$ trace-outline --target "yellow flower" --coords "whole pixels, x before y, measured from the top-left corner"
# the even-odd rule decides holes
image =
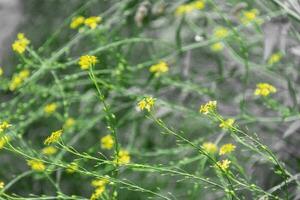
[[[86,19],[85,18],[84,24],[90,28],[93,29],[95,29],[97,26],[102,20],[102,18],[98,16],[94,16],[90,17]]]
[[[197,1],[181,5],[176,8],[175,15],[179,16],[184,14],[189,13],[195,10],[201,10],[205,8],[205,2],[203,0],[199,0]]]
[[[47,104],[44,108],[44,112],[48,114],[51,114],[56,111],[57,107],[57,104],[55,103],[49,103],[51,104]]]
[[[217,152],[218,148],[217,147],[214,143],[209,142],[205,142],[204,144],[203,142],[202,148],[207,152],[212,154],[216,152]]]
[[[3,121],[0,125],[0,133],[4,131],[10,127],[13,126],[6,121]]]
[[[4,75],[3,74],[3,70],[1,66],[0,68],[0,76]]]
[[[114,140],[112,136],[111,135],[107,135],[101,138],[101,147],[102,149],[106,149],[111,150],[109,149],[113,148],[114,144]]]
[[[75,121],[76,123],[75,119],[70,117],[70,118],[67,119],[63,126],[65,128],[63,129],[68,129],[72,127],[73,125],[74,127]]]
[[[27,69],[25,69],[23,70],[18,73],[14,75],[10,83],[9,88],[12,92],[13,91],[17,88],[21,86],[24,81],[29,77],[30,73],[31,72]]]
[[[219,52],[223,50],[224,48],[224,44],[221,42],[217,42],[215,43],[210,46],[211,50],[215,52]]]
[[[257,18],[259,14],[259,11],[256,9],[252,9],[248,11],[243,11],[242,14],[241,19],[240,19],[243,24],[247,24],[253,22],[259,22],[259,20]]]
[[[69,164],[68,165],[66,169],[66,172],[71,174],[76,172],[77,171],[79,167],[77,163],[76,162],[72,162]]]
[[[219,155],[224,155],[230,153],[235,150],[236,146],[232,144],[228,143],[230,144],[225,144],[222,146],[221,147],[219,153]]]
[[[229,168],[231,161],[230,161],[227,159],[220,161],[217,162],[215,167],[220,168],[224,171],[225,171]]]
[[[151,66],[149,70],[149,71],[153,73],[157,76],[161,75],[160,74],[168,72],[169,68],[167,63],[163,61],[158,62],[160,63]]]
[[[93,180],[91,183],[92,186],[96,188],[90,199],[93,200],[95,200],[99,198],[105,190],[105,188],[106,184],[110,181],[109,180],[105,178],[100,178],[102,179]]]
[[[276,93],[277,89],[273,86],[267,83],[258,83],[256,86],[256,90],[254,91],[254,95],[259,96],[267,96],[271,94],[272,93]]]
[[[213,36],[218,39],[222,39],[228,36],[229,32],[227,28],[223,27],[218,27],[214,29]]]
[[[228,118],[230,119],[225,120],[220,123],[219,127],[224,129],[228,129],[232,128],[235,121],[233,118]]]
[[[151,97],[145,97],[140,101],[138,102],[138,106],[140,110],[144,110],[145,108],[149,113],[153,107],[155,103],[155,99]]]
[[[88,69],[93,66],[98,62],[97,57],[89,55],[83,55],[85,56],[81,56],[78,63],[80,66],[82,70],[84,70]]]
[[[57,151],[57,149],[56,148],[52,146],[47,146],[49,147],[46,147],[42,149],[42,153],[45,155],[52,155],[56,153]]]
[[[282,58],[282,54],[280,53],[276,53],[272,54],[268,60],[268,63],[269,65],[273,65],[281,61]]]
[[[62,130],[59,130],[52,132],[52,134],[47,138],[46,139],[44,142],[45,145],[48,145],[53,143],[58,142],[58,141],[60,138],[63,132]]]
[[[41,172],[45,170],[46,168],[46,167],[42,161],[36,160],[29,160],[27,161],[28,167],[29,165],[32,169],[33,170],[39,172]]]
[[[7,143],[10,141],[10,137],[8,136],[3,136],[1,137],[0,138],[0,149],[2,149],[5,145]]]
[[[120,150],[118,154],[118,158],[115,159],[115,163],[119,164],[120,165],[125,165],[129,163],[131,158],[130,157],[129,152],[125,150]]]
[[[75,29],[84,24],[85,20],[86,19],[82,16],[78,16],[74,18],[73,18],[71,22],[70,27],[71,29]]]
[[[210,113],[215,111],[217,106],[217,101],[211,101],[207,102],[207,103],[200,106],[199,112],[206,115]]]
[[[3,189],[5,185],[6,184],[2,181],[0,181],[0,189]]]
[[[23,33],[19,33],[17,36],[17,40],[12,44],[12,47],[14,51],[20,54],[23,54],[26,49],[26,48],[30,42],[25,36]]]

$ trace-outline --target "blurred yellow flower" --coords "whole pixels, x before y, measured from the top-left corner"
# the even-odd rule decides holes
[[[169,68],[167,63],[163,61],[158,62],[160,63],[151,66],[149,70],[150,72],[156,74],[154,75],[159,76],[161,74],[168,72]]]
[[[224,129],[228,129],[232,128],[235,121],[233,118],[228,118],[230,119],[227,119],[221,122],[219,126],[219,127]]]
[[[175,11],[175,15],[179,16],[185,14],[189,13],[195,10],[201,10],[205,8],[205,1],[201,0],[199,0],[194,2],[183,4],[177,7]]]
[[[153,107],[155,103],[155,99],[151,97],[145,97],[140,101],[138,102],[138,106],[140,110],[144,110],[145,108],[149,113]]]
[[[207,103],[200,106],[199,111],[201,113],[206,115],[210,113],[215,111],[217,106],[217,101],[211,101],[207,102]]]
[[[81,56],[78,63],[80,66],[82,70],[86,70],[93,66],[98,62],[97,57],[89,55],[83,55],[85,56]]]
[[[101,186],[101,187],[96,188],[92,195],[91,194],[90,200],[98,200],[101,196],[105,190],[105,186]]]
[[[62,130],[59,130],[52,132],[52,134],[47,138],[46,139],[44,142],[45,145],[48,145],[53,143],[58,142],[58,141],[63,133],[63,132]]]
[[[3,189],[5,185],[6,184],[2,181],[0,181],[0,189]]]
[[[20,87],[25,80],[29,77],[30,73],[31,72],[27,69],[25,69],[23,70],[18,73],[14,75],[9,85],[9,89],[12,91],[16,90],[16,88]]]
[[[107,135],[101,138],[101,147],[102,149],[106,149],[111,150],[109,149],[113,148],[114,144],[114,140],[112,136],[110,135],[111,134]]]
[[[84,20],[84,24],[90,28],[93,29],[95,29],[97,26],[102,20],[102,18],[98,16],[92,16]]]
[[[1,136],[0,139],[0,149],[2,149],[5,145],[7,143],[10,141],[10,137],[8,136]]]
[[[115,163],[119,164],[120,165],[125,165],[129,163],[131,158],[130,157],[129,152],[125,150],[120,150],[118,154],[118,156],[119,157],[115,158]]]
[[[211,153],[212,154],[216,152],[217,152],[218,148],[217,147],[214,143],[208,142],[204,142],[206,143],[203,143],[202,147],[207,153]]]
[[[85,20],[86,19],[82,16],[78,16],[74,18],[73,18],[70,24],[70,28],[73,29],[75,29],[84,24]]]
[[[96,188],[99,187],[104,186],[110,181],[106,178],[101,178],[99,179],[93,180],[91,183],[92,186]]]
[[[6,121],[2,121],[4,122],[0,123],[0,133],[4,131],[10,127],[13,126]]]
[[[44,108],[44,112],[47,114],[51,114],[56,111],[57,107],[57,104],[55,103],[49,103],[51,104],[47,104]]]
[[[49,147],[46,147],[42,149],[42,153],[45,155],[49,155],[47,156],[55,154],[57,152],[57,148],[56,148],[52,146],[47,146]]]
[[[4,75],[3,74],[3,70],[1,66],[0,68],[0,76]]]
[[[258,19],[259,11],[256,9],[250,9],[252,10],[244,11],[243,10],[242,15],[240,19],[243,24],[246,24],[254,22],[259,22],[260,20]]]
[[[211,50],[215,52],[219,52],[223,50],[224,48],[224,44],[221,42],[217,42],[215,43],[210,46]]]
[[[27,162],[28,166],[30,166],[32,170],[39,172],[45,171],[46,167],[42,161],[38,160],[28,160]]]
[[[282,58],[282,54],[280,53],[276,53],[272,54],[268,60],[268,63],[269,65],[273,65],[281,61]]]
[[[79,168],[78,164],[76,162],[72,162],[69,164],[68,165],[66,169],[66,172],[70,174],[75,173]]]
[[[95,186],[95,190],[92,195],[90,199],[92,200],[96,200],[99,199],[99,198],[103,193],[105,191],[105,187],[106,185],[109,181],[109,180],[105,178],[100,178],[102,179],[97,179],[92,181],[91,184],[94,188]]]
[[[70,117],[71,118],[68,118],[65,122],[63,126],[64,129],[68,129],[74,126],[75,122],[76,122],[75,119]]]
[[[213,32],[213,36],[218,39],[222,39],[228,36],[229,34],[229,32],[227,28],[223,27],[218,27],[216,28],[215,28]]]
[[[225,171],[229,168],[231,161],[230,161],[227,159],[220,161],[217,162],[215,167],[217,168],[221,168],[224,172]]]
[[[228,143],[230,144],[225,144],[222,146],[221,147],[219,153],[219,155],[224,155],[230,153],[235,150],[236,146],[232,144]]]
[[[20,54],[23,54],[25,52],[26,48],[30,43],[30,42],[25,36],[23,33],[19,33],[17,36],[17,40],[15,40],[15,41],[12,45],[12,49],[16,52]]]
[[[276,93],[277,89],[273,86],[267,83],[258,83],[256,86],[256,90],[254,91],[254,95],[259,96],[267,96],[273,93]]]

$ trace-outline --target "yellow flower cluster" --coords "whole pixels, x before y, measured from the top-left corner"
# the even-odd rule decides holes
[[[254,91],[254,95],[259,96],[267,96],[273,93],[276,93],[277,89],[273,86],[267,83],[258,83],[256,86],[256,90]]]
[[[150,72],[156,74],[154,75],[158,76],[169,71],[169,68],[167,63],[163,61],[160,61],[158,64],[152,65],[149,69]]]
[[[12,126],[12,125],[7,122],[8,121],[2,121],[4,122],[0,123],[0,133],[4,132],[5,130]]]
[[[246,24],[255,22],[259,23],[261,21],[258,19],[259,11],[256,9],[250,9],[252,10],[244,11],[243,10],[242,15],[240,19],[241,22],[246,25]]]
[[[215,111],[217,107],[217,101],[211,101],[207,102],[207,103],[200,106],[199,112],[206,115]]]
[[[199,0],[194,2],[184,4],[177,7],[175,13],[175,15],[179,16],[184,14],[189,13],[195,10],[201,10],[205,8],[205,1],[203,0]]]
[[[281,61],[282,58],[282,54],[280,53],[276,53],[272,54],[268,60],[268,63],[269,65],[273,65]]]
[[[6,184],[2,181],[0,181],[0,189],[3,189],[5,185]]]
[[[210,49],[215,52],[219,52],[223,50],[224,48],[224,43],[222,42],[217,42],[213,44],[210,46]]]
[[[4,72],[3,71],[2,67],[0,67],[0,76],[2,76]]]
[[[229,32],[227,28],[223,27],[219,26],[221,27],[216,27],[213,32],[213,35],[215,38],[220,40],[226,38],[229,34]]]
[[[231,118],[221,121],[220,125],[218,126],[221,128],[225,129],[229,129],[233,128],[233,125],[235,121],[233,118]]]
[[[57,107],[57,104],[55,103],[49,103],[51,104],[47,104],[44,108],[44,112],[47,114],[51,114],[56,111]]]
[[[45,170],[46,168],[46,167],[42,161],[38,160],[28,160],[27,162],[28,166],[30,166],[32,170],[39,172],[41,172]]]
[[[43,147],[42,152],[43,154],[48,156],[51,155],[56,154],[57,150],[58,149],[52,146],[49,146],[44,148]]]
[[[230,165],[231,161],[230,161],[227,159],[220,161],[217,162],[215,167],[218,169],[220,168],[224,171],[227,171]]]
[[[101,195],[102,195],[105,190],[106,184],[110,182],[109,181],[107,178],[100,178],[102,179],[93,180],[91,183],[92,186],[95,187],[95,190],[91,196],[90,200],[95,200],[99,199]]]
[[[155,103],[155,99],[151,97],[145,97],[140,101],[138,102],[138,106],[140,110],[144,110],[145,108],[149,113],[153,107]]]
[[[1,136],[0,139],[0,149],[2,149],[6,143],[8,143],[10,141],[10,137],[8,136]]]
[[[25,80],[29,77],[30,73],[31,72],[27,69],[25,69],[23,70],[18,73],[14,75],[9,85],[9,89],[12,91],[16,90],[16,88],[20,87]]]
[[[80,66],[82,70],[86,70],[93,66],[98,62],[97,57],[89,55],[83,55],[85,56],[81,56],[78,63]]]
[[[74,18],[73,18],[71,22],[70,27],[72,29],[76,29],[82,25],[85,25],[91,29],[95,29],[100,22],[101,24],[102,18],[98,16],[93,16],[86,18],[82,16],[78,16]]]
[[[218,148],[214,143],[210,142],[205,142],[204,144],[203,142],[202,148],[208,153],[209,153],[213,154],[217,152]]]
[[[74,126],[76,122],[75,119],[70,117],[71,118],[68,118],[65,122],[63,126],[64,129],[69,129]]]
[[[219,153],[219,155],[223,155],[228,154],[235,150],[236,146],[232,144],[228,143],[230,144],[225,144],[222,146],[221,147]]]
[[[114,159],[115,163],[117,163],[119,165],[125,165],[129,163],[130,163],[130,159],[131,159],[128,151],[124,150],[120,150],[118,154],[118,157]]]
[[[113,137],[109,134],[110,135],[107,135],[103,137],[102,136],[100,143],[101,141],[101,147],[102,149],[106,149],[108,150],[112,149],[114,145],[114,141]]]
[[[53,143],[58,142],[58,141],[63,133],[63,132],[62,130],[59,130],[52,132],[52,134],[47,138],[46,139],[44,142],[45,145],[48,145]]]
[[[20,54],[23,54],[25,52],[26,48],[30,43],[30,42],[25,36],[23,33],[19,33],[17,36],[17,40],[15,40],[15,41],[12,45],[12,49],[16,52]]]
[[[74,161],[75,162],[71,162],[70,165],[69,163],[66,169],[66,172],[70,174],[75,173],[78,169],[79,168],[78,163]]]

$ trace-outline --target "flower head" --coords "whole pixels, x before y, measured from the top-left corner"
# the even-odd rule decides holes
[[[0,189],[3,189],[5,185],[6,184],[2,181],[0,181]]]
[[[161,74],[168,72],[169,68],[167,63],[163,61],[158,62],[160,63],[151,66],[149,70],[149,71],[153,73],[157,76],[159,76]]]
[[[189,13],[196,10],[201,10],[205,8],[205,2],[203,0],[199,0],[194,2],[183,4],[181,5],[176,8],[175,15],[179,16],[185,14]]]
[[[204,142],[206,143],[203,143],[202,147],[207,153],[211,153],[212,154],[216,152],[217,152],[218,148],[214,143],[208,142]]]
[[[276,53],[272,54],[268,60],[268,63],[269,65],[273,65],[281,61],[282,58],[282,54],[280,53]]]
[[[47,146],[49,147],[44,147],[42,150],[42,152],[43,154],[48,156],[51,155],[56,154],[57,150],[58,149],[52,146]]]
[[[76,123],[75,119],[70,117],[71,118],[69,118],[65,121],[64,126],[63,124],[64,129],[69,129],[74,126],[75,122]]]
[[[4,75],[3,74],[3,70],[1,66],[0,68],[0,76]]]
[[[224,155],[230,153],[235,150],[236,146],[232,144],[228,143],[230,144],[225,144],[222,146],[221,147],[219,153],[219,155]]]
[[[78,63],[80,66],[82,70],[86,70],[93,66],[98,62],[97,57],[89,55],[83,55],[85,56],[81,56]]]
[[[75,173],[78,169],[79,168],[78,163],[74,161],[75,162],[71,162],[70,165],[69,163],[66,169],[66,172],[70,174]]]
[[[101,147],[102,149],[106,149],[111,150],[109,149],[113,148],[114,144],[114,140],[112,136],[110,135],[111,134],[107,135],[101,138]]]
[[[12,91],[16,90],[16,88],[20,87],[25,80],[29,77],[30,73],[31,72],[27,69],[25,69],[23,70],[18,73],[14,75],[9,85],[9,89]]]
[[[86,19],[82,16],[78,16],[74,18],[73,18],[71,22],[70,27],[71,29],[75,29],[84,24],[85,20]]]
[[[125,165],[129,163],[131,158],[130,157],[129,152],[125,150],[120,150],[116,159],[115,158],[115,163],[117,163],[119,165]]]
[[[55,103],[49,103],[51,104],[47,104],[44,108],[44,112],[47,114],[51,114],[56,111],[57,107],[57,104]]]
[[[62,130],[59,130],[52,132],[52,134],[47,138],[46,139],[44,142],[45,145],[48,145],[53,143],[58,142],[58,141],[60,138],[63,132]]]
[[[29,160],[27,161],[28,167],[29,165],[32,169],[33,170],[39,172],[41,172],[45,170],[46,168],[46,167],[42,161],[38,160]]]
[[[217,42],[215,43],[210,46],[211,50],[215,52],[219,52],[223,50],[224,48],[224,44],[221,42]]]
[[[155,99],[151,97],[145,97],[140,101],[138,102],[138,106],[140,110],[144,110],[145,108],[149,113],[153,107],[155,103]]]
[[[220,123],[219,127],[225,129],[229,129],[233,128],[233,125],[235,121],[233,118],[228,118],[230,119],[227,119],[223,121]]]
[[[252,10],[244,11],[243,10],[242,15],[240,19],[242,23],[246,25],[246,24],[254,22],[260,22],[259,18],[258,20],[259,11],[256,9],[250,9]]]
[[[258,83],[256,86],[256,90],[254,91],[254,95],[259,96],[267,96],[273,93],[276,93],[277,89],[273,86],[267,83]]]
[[[211,101],[207,102],[207,103],[200,106],[199,112],[206,115],[210,113],[215,111],[217,107],[217,101]]]
[[[25,52],[26,48],[30,43],[30,42],[25,36],[23,33],[19,33],[17,36],[17,40],[15,40],[15,41],[12,45],[13,50],[18,53],[21,54],[23,54]]]
[[[230,161],[227,159],[220,161],[217,162],[215,167],[217,168],[221,168],[223,171],[227,171],[228,167],[229,168],[231,161]]]
[[[2,121],[4,122],[0,123],[0,133],[5,131],[7,129],[12,126],[12,125],[7,122],[8,121]]]
[[[223,27],[218,27],[216,28],[215,28],[213,32],[213,36],[218,39],[222,39],[228,36],[229,34],[229,32],[227,28]]]
[[[90,28],[91,29],[95,29],[100,22],[102,21],[102,18],[98,16],[92,16],[84,20],[84,24]]]
[[[106,184],[110,181],[109,180],[105,178],[100,178],[102,179],[93,180],[91,183],[92,186],[95,187],[95,190],[92,195],[90,199],[93,200],[99,199],[99,198],[105,190],[105,188]]]
[[[10,141],[10,137],[5,135],[6,136],[1,136],[0,139],[0,149],[2,149],[5,145],[6,144]]]

